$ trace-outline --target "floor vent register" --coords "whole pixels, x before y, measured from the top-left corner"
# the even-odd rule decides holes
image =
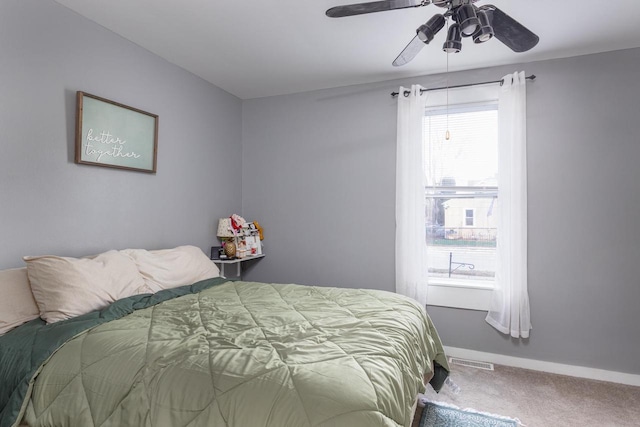
[[[449,359],[449,363],[453,365],[457,365],[470,367],[480,369],[492,371],[494,370],[494,366],[492,363],[476,361],[463,359],[459,358],[451,357]]]

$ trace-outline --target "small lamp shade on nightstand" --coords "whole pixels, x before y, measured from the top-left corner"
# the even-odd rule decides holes
[[[219,220],[217,232],[217,237],[222,238],[234,238],[235,236],[233,229],[231,225],[231,218],[221,218]]]
[[[235,235],[232,226],[230,218],[221,218],[218,224],[217,235],[221,240],[225,240],[226,242],[224,245],[224,251],[228,258],[235,258],[236,252]]]

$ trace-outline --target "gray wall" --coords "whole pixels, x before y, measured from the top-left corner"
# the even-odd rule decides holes
[[[207,250],[214,239],[216,219],[241,210],[246,219],[258,219],[265,228],[267,257],[251,266],[247,279],[394,290],[394,238],[396,101],[388,95],[400,85],[442,86],[445,76],[433,76],[246,101],[242,101],[81,17],[50,0],[2,0],[0,10],[0,268],[20,266],[22,255],[48,253],[74,256],[127,247],[158,248],[190,243]],[[637,325],[640,282],[635,270],[639,264],[640,218],[640,153],[639,86],[640,49],[451,74],[451,84],[497,78],[518,68],[540,76],[528,89],[529,183],[529,284],[534,329],[529,340],[521,343],[505,338],[484,323],[482,312],[432,307],[428,308],[446,344],[476,350],[640,374],[640,333]],[[75,93],[79,89],[160,115],[158,173],[154,175],[73,164]]]
[[[114,248],[137,247],[152,249],[192,243],[208,251],[215,238],[216,219],[241,209],[241,100],[229,94],[50,0],[1,0],[0,5],[0,186],[0,268],[22,266],[22,255],[49,253],[78,256]],[[158,171],[156,175],[74,164],[75,93],[79,90],[103,97],[159,115]]]
[[[533,328],[530,339],[520,342],[504,337],[484,322],[485,313],[429,306],[429,311],[446,345],[514,356],[640,374],[640,330],[638,326],[640,295],[640,225],[640,140],[640,85],[637,80],[640,63],[640,49],[594,55],[451,74],[451,84],[497,79],[510,72],[523,69],[539,76],[528,88],[529,268],[529,287]],[[419,83],[427,87],[443,86],[443,75],[243,101],[243,214],[259,220],[266,230],[266,257],[250,269],[247,279],[394,290],[394,237],[396,101],[388,95],[400,85]]]

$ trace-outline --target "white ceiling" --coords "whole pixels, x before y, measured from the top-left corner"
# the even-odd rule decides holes
[[[402,67],[392,67],[391,62],[415,34],[415,29],[436,13],[444,10],[434,5],[342,18],[327,18],[324,13],[329,7],[359,2],[343,0],[55,0],[67,7],[242,99],[246,99],[444,72],[447,56],[441,49],[445,36],[444,30],[410,63]],[[516,54],[495,39],[477,46],[465,38],[461,53],[448,55],[451,71],[571,56],[636,47],[640,47],[640,1],[632,0],[481,0],[478,4],[493,4],[539,35],[541,41],[532,51]]]

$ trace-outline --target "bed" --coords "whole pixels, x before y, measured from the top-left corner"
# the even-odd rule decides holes
[[[164,261],[152,267],[155,277],[138,262],[137,271],[146,284],[129,297],[110,296],[114,301],[101,308],[47,324],[39,303],[39,316],[0,335],[0,427],[16,426],[21,422],[33,426],[410,426],[412,421],[417,393],[424,391],[426,377],[437,391],[446,377],[448,368],[440,340],[424,308],[407,297],[383,291],[232,281],[216,276],[191,284],[160,289],[154,286],[168,278]],[[43,280],[29,270],[32,293],[37,301]],[[73,282],[65,277],[64,288]]]

